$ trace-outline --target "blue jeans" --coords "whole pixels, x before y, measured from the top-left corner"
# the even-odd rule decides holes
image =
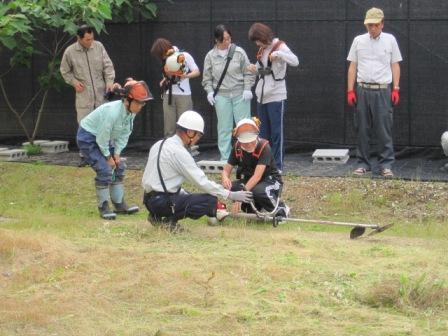
[[[279,170],[283,170],[284,152],[285,154],[284,143],[284,127],[283,123],[286,106],[286,100],[282,100],[284,101],[272,102],[264,104],[257,103],[257,113],[261,122],[260,129],[260,137],[261,137],[269,141],[275,160],[276,165]]]
[[[106,186],[113,182],[120,182],[124,180],[124,173],[126,166],[124,162],[120,162],[116,167],[114,172],[108,163],[106,157],[102,153],[96,141],[96,136],[87,131],[81,127],[79,127],[76,140],[81,153],[85,159],[94,170],[96,173],[95,182],[97,186]],[[111,154],[113,154],[113,148],[110,147]],[[113,180],[113,174],[114,176],[114,181]]]

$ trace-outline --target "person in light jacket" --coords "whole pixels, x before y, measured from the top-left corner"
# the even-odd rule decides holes
[[[287,91],[285,78],[288,65],[295,67],[299,65],[299,61],[297,57],[289,48],[284,41],[274,38],[273,32],[269,26],[261,23],[255,23],[250,27],[249,34],[249,39],[254,42],[259,48],[257,55],[257,64],[251,64],[249,69],[258,75],[259,80],[255,91],[257,98],[257,113],[261,123],[260,136],[270,142],[278,169],[282,172],[284,159],[284,117],[286,108],[287,96]]]
[[[251,90],[254,83],[255,77],[248,69],[250,63],[246,53],[243,49],[231,43],[231,31],[224,25],[221,24],[216,27],[214,32],[215,42],[214,48],[207,53],[204,61],[203,78],[202,85],[207,94],[207,98],[210,104],[215,107],[217,116],[218,145],[221,161],[227,161],[231,152],[232,144],[232,131],[235,124],[242,119],[251,117],[250,103],[253,96]],[[222,82],[217,92],[215,92],[230,54],[232,57]]]
[[[124,173],[126,166],[121,157],[122,152],[126,146],[133,129],[133,122],[135,117],[146,103],[152,96],[145,82],[129,78],[123,88],[116,83],[115,90],[123,99],[110,102],[100,106],[81,120],[77,134],[77,144],[87,162],[96,172],[95,183],[99,214],[104,219],[116,219],[116,213],[130,214],[139,211],[138,207],[129,207],[124,200]],[[109,206],[109,196],[114,206],[115,211],[111,210]]]

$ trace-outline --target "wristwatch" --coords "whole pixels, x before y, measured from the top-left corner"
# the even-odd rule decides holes
[[[400,87],[398,86],[394,86],[394,90],[400,90]]]

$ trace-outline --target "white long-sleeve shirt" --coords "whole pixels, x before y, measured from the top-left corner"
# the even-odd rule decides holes
[[[167,139],[163,145],[160,157],[160,167],[163,179],[168,192],[175,193],[181,187],[182,183],[186,180],[197,185],[203,191],[212,195],[226,199],[230,192],[220,185],[208,179],[203,171],[199,168],[191,155],[184,146],[181,139],[177,134]],[[164,191],[158,175],[157,162],[158,153],[162,140],[160,140],[151,147],[142,180],[142,185],[146,193],[147,192],[155,191],[160,192]]]
[[[286,80],[279,81],[275,81],[272,75],[266,75],[263,80],[259,80],[255,90],[258,102],[260,102],[263,83],[264,83],[263,100],[263,104],[285,100],[287,99]],[[298,66],[299,62],[298,58],[289,48],[285,43],[282,43],[278,49],[279,50],[274,51],[272,55],[277,57],[272,63],[271,67],[274,74],[275,78],[280,79],[285,77],[287,68],[287,65],[294,66]],[[268,56],[272,49],[278,41],[279,39],[275,37],[269,47],[265,48],[261,57],[261,61],[266,67],[268,63]],[[257,67],[260,68],[260,66],[257,62]]]

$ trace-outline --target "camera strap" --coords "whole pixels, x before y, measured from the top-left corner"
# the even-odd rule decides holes
[[[225,76],[230,62],[232,60],[236,47],[236,45],[232,43],[230,46],[229,51],[227,55],[227,60],[224,68],[220,78],[216,87],[214,90],[213,96],[214,98],[217,94]]]

